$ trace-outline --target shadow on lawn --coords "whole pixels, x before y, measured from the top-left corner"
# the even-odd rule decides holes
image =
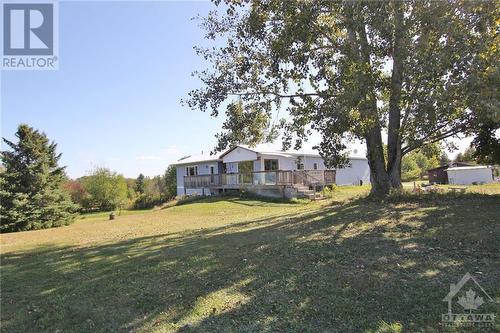
[[[440,201],[438,206],[417,200],[403,205],[396,202],[383,204],[362,200],[299,215],[293,214],[274,219],[255,220],[218,228],[205,229],[195,232],[138,238],[116,243],[84,248],[54,247],[2,255],[2,331],[90,331],[255,332],[311,332],[382,331],[390,327],[384,323],[400,323],[405,331],[425,330],[438,332],[441,313],[446,313],[446,305],[442,300],[448,291],[450,283],[455,283],[466,272],[480,272],[479,282],[494,297],[499,297],[499,228],[497,220],[499,197],[468,195]]]

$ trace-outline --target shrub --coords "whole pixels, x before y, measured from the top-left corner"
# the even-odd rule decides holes
[[[322,191],[322,195],[326,198],[332,198],[334,197],[334,193],[338,191],[339,190],[337,185],[334,184],[330,186],[325,186]]]
[[[136,209],[145,209],[152,208],[155,206],[159,205],[164,202],[163,201],[160,195],[140,194],[135,200],[133,208]]]

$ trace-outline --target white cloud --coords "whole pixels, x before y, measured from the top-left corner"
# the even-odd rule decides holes
[[[136,159],[142,161],[157,161],[162,160],[162,158],[161,156],[153,155],[139,155],[141,156],[137,156]]]

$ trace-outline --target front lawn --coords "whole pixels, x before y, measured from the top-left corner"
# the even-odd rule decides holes
[[[495,195],[472,193],[429,197],[409,196],[382,203],[354,197],[367,192],[367,187],[341,187],[333,199],[308,203],[280,203],[238,198],[210,198],[174,207],[117,217],[115,221],[108,221],[106,215],[82,219],[70,226],[54,229],[0,235],[1,252],[1,325],[4,332],[386,332],[442,331],[440,315],[447,312],[445,298],[451,283],[455,283],[467,272],[472,273],[481,285],[496,301],[500,301],[500,186],[494,185],[486,191]],[[500,315],[499,304],[486,303],[480,309]],[[495,329],[500,330],[498,317]]]

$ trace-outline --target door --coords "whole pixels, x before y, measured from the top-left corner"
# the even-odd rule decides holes
[[[215,172],[215,168],[214,166],[210,166],[210,181],[213,186],[215,183],[215,175],[214,177]]]
[[[252,183],[253,169],[253,161],[244,161],[238,163],[238,172],[240,175],[240,184],[250,184]]]
[[[273,172],[279,170],[279,161],[276,159],[266,159],[265,158],[264,163],[265,179],[265,183],[268,184],[276,184],[277,180],[277,172]]]

